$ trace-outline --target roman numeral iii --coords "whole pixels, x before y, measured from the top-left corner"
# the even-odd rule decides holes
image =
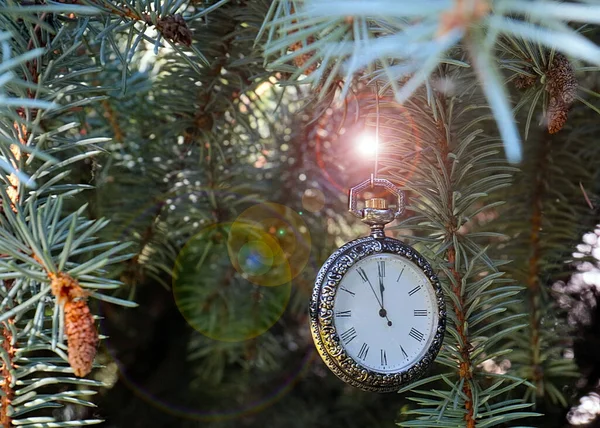
[[[411,328],[411,331],[409,332],[409,336],[420,342],[423,340],[424,336],[424,334],[414,328]]]
[[[414,316],[427,316],[427,310],[419,310],[415,309],[414,312]]]

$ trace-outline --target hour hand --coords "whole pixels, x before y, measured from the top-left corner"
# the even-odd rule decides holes
[[[381,305],[383,309],[384,307],[384,292],[385,288],[383,283],[383,279],[380,275],[379,279],[379,283],[381,296]]]
[[[381,304],[383,310],[384,307],[384,292],[385,288],[383,283],[383,279],[385,276],[385,262],[383,261],[379,261],[378,264],[378,271],[379,283],[381,299]]]

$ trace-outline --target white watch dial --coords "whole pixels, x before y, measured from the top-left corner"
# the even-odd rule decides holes
[[[403,257],[392,254],[379,254],[366,257],[355,264],[346,272],[337,291],[334,303],[334,324],[342,345],[348,355],[361,365],[376,372],[387,373],[397,372],[408,368],[422,358],[429,348],[435,335],[438,322],[438,309],[435,291],[425,274],[414,264]]]

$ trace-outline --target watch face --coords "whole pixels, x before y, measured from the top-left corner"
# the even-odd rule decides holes
[[[437,298],[434,289],[429,284],[429,280],[420,268],[405,258],[394,254],[379,254],[369,256],[357,262],[346,272],[341,281],[334,302],[334,324],[340,338],[340,344],[349,356],[365,367],[381,373],[394,373],[408,368],[423,357],[429,348],[436,331],[438,322]]]
[[[369,236],[347,243],[330,256],[318,273],[313,291],[310,307],[311,334],[320,355],[331,371],[344,381],[363,390],[381,392],[392,392],[424,375],[432,364],[442,345],[445,330],[446,312],[443,293],[437,277],[426,260],[414,249],[393,238]]]

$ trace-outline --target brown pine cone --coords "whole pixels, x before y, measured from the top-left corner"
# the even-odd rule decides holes
[[[313,56],[311,53],[305,53],[298,56],[293,59],[293,63],[299,68],[303,68],[304,66]],[[300,41],[299,41],[291,45],[289,49],[293,52],[298,50],[304,47],[304,44]],[[317,68],[317,63],[314,63],[308,67],[305,72],[306,75],[309,75],[314,72]],[[314,41],[314,37],[308,37],[306,41],[306,45],[311,45]]]
[[[566,122],[568,112],[575,99],[578,83],[572,66],[568,59],[563,55],[559,53],[555,53],[553,61],[546,74],[546,89],[550,96],[548,107],[548,129],[549,133],[554,134],[561,130]]]
[[[65,303],[65,332],[67,336],[68,344],[68,357],[69,363],[76,376],[83,377],[90,373],[96,353],[98,339],[98,335],[92,315],[86,301],[82,300],[77,300]]]
[[[523,74],[518,75],[513,81],[514,84],[516,88],[520,90],[524,90],[529,88],[533,86],[537,81],[538,80],[538,76],[530,76]]]
[[[91,371],[96,352],[98,341],[98,336],[93,317],[85,300],[86,294],[76,279],[65,273],[61,272],[57,274],[50,274],[51,280],[51,290],[60,305],[64,305],[64,322],[68,345],[68,357],[69,363],[76,376],[84,377]]]
[[[157,22],[156,27],[164,37],[170,40],[174,43],[180,43],[186,46],[191,46],[192,42],[192,32],[181,14],[174,14],[176,15],[162,17]]]

